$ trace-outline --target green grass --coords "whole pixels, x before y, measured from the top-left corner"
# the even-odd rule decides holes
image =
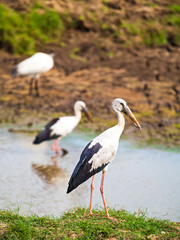
[[[61,218],[45,217],[29,216],[27,217],[21,216],[17,213],[14,213],[10,211],[0,211],[0,239],[16,239],[20,240],[41,239],[104,239],[152,239],[153,237],[157,239],[178,239],[179,233],[178,228],[180,224],[168,221],[158,220],[146,217],[143,213],[137,214],[131,214],[123,210],[118,211],[110,209],[109,213],[115,220],[113,221],[106,218],[104,211],[97,210],[93,210],[94,216],[88,216],[88,210],[83,208],[79,208],[73,211],[65,213]]]
[[[180,27],[180,15],[176,16],[177,15],[169,15],[167,18],[168,23],[170,23],[172,25]]]
[[[74,48],[71,53],[70,56],[70,57],[75,59],[76,58],[78,57],[78,52],[79,54],[80,50],[77,46],[77,48]]]
[[[168,43],[167,36],[167,32],[164,30],[162,30],[156,29],[152,27],[152,28],[147,29],[144,34],[144,43],[149,46],[152,47],[160,46],[164,45]]]
[[[141,39],[141,43],[142,43],[150,47],[154,47],[166,45],[168,42],[168,30],[159,23],[150,21],[143,22],[145,21],[130,23],[132,22],[123,21],[121,25],[120,24],[120,28],[124,30],[125,35],[128,34],[130,35],[131,41],[133,44],[133,37],[135,36],[139,36]]]
[[[179,13],[180,13],[180,5],[176,4],[174,5],[170,5],[169,8],[172,12]]]
[[[66,9],[60,14],[54,10],[42,4],[34,4],[26,13],[12,9],[0,3],[0,44],[2,48],[11,53],[16,54],[23,54],[30,55],[34,53],[40,44],[61,44],[61,35],[71,29],[81,31],[85,31],[79,26],[88,26],[89,30],[96,30],[99,34],[107,37],[111,37],[116,41],[120,40],[122,42],[122,46],[127,47],[138,44],[152,47],[163,46],[169,44],[176,46],[180,46],[180,5],[176,4],[167,6],[167,14],[157,16],[150,19],[144,19],[140,16],[135,22],[128,18],[124,17],[121,19],[121,23],[114,22],[113,18],[111,18],[117,14],[108,4],[108,0],[103,0],[104,5],[100,10],[102,15],[100,18],[98,10],[96,11],[88,7],[90,5],[83,3],[84,12],[77,14],[71,14],[68,8]],[[159,6],[149,1],[142,1],[143,5],[154,7]]]
[[[131,23],[126,22],[128,21],[123,21],[121,25],[121,28],[126,29],[129,34],[132,35],[138,35],[140,34],[141,24],[139,22]]]
[[[41,6],[36,4],[28,13],[24,14],[19,13],[9,8],[2,4],[0,4],[0,42],[3,47],[8,51],[15,54],[25,54],[29,55],[35,52],[36,48],[36,42],[50,43],[59,42],[64,26],[59,14],[52,10]]]

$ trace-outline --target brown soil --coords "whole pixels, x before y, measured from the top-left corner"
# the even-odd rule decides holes
[[[167,49],[145,49],[129,51],[121,49],[117,46],[116,51],[116,56],[112,58],[101,55],[93,44],[91,45],[88,39],[92,37],[87,34],[85,38],[84,34],[78,38],[76,43],[70,45],[66,48],[60,48],[54,49],[56,53],[54,69],[43,75],[40,81],[40,97],[36,98],[28,95],[29,78],[18,78],[14,79],[8,74],[15,63],[21,60],[5,53],[1,53],[0,63],[1,69],[0,68],[1,80],[0,97],[2,117],[8,121],[16,121],[16,116],[19,116],[28,110],[36,110],[45,114],[50,119],[52,112],[63,112],[70,115],[72,112],[73,103],[78,99],[84,100],[87,104],[92,113],[93,117],[97,119],[92,127],[101,131],[107,127],[105,122],[115,117],[111,111],[111,103],[114,98],[119,97],[125,99],[136,115],[142,126],[143,130],[137,135],[143,139],[156,138],[155,143],[165,143],[169,145],[179,145],[179,128],[173,127],[178,126],[179,116],[178,112],[179,108],[179,91],[180,93],[179,76],[180,64],[179,57],[180,49],[175,48]],[[80,49],[77,57],[73,58],[69,57],[70,53],[74,48],[74,45]],[[137,133],[136,129],[132,127],[126,133],[127,135]],[[88,46],[88,50],[83,51],[84,45]],[[5,113],[6,109],[11,109],[11,114],[8,110],[6,115]],[[87,62],[81,61],[88,58]],[[103,120],[102,125],[98,122]]]
[[[47,52],[54,50],[55,54],[55,67],[50,71],[42,76],[39,82],[40,86],[40,97],[38,98],[28,95],[29,78],[12,78],[9,74],[13,66],[24,58],[16,57],[2,51],[0,55],[0,106],[1,122],[17,122],[19,118],[23,116],[26,124],[33,124],[54,117],[54,113],[65,114],[72,114],[73,105],[76,100],[84,100],[87,104],[95,120],[95,124],[85,125],[86,127],[101,131],[115,123],[115,117],[111,110],[111,103],[113,99],[119,97],[125,99],[141,124],[143,131],[139,131],[131,125],[130,121],[126,120],[128,127],[125,132],[126,136],[135,136],[150,143],[158,144],[162,143],[168,146],[178,146],[180,143],[180,126],[179,122],[180,118],[179,110],[180,96],[180,48],[176,47],[168,46],[161,48],[143,48],[145,47],[122,48],[121,44],[101,35],[90,27],[84,26],[83,31],[75,30],[69,30],[64,37],[65,46],[39,46],[37,50]],[[57,5],[58,10],[63,12],[64,6]],[[136,1],[126,1],[133,6],[136,5]],[[7,1],[11,7],[14,1]],[[14,8],[20,8],[20,5],[15,4]],[[51,1],[55,4],[59,1]],[[121,4],[126,4],[123,0]],[[124,5],[117,8],[121,9]]]

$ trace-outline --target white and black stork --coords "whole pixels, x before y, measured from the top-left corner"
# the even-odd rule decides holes
[[[81,101],[76,101],[74,105],[74,111],[75,115],[73,116],[64,116],[59,118],[55,118],[50,121],[45,127],[44,130],[39,133],[36,137],[33,143],[34,144],[38,144],[44,141],[55,139],[56,139],[54,143],[51,148],[51,149],[56,151],[57,155],[61,149],[64,152],[62,153],[67,153],[67,151],[58,147],[58,139],[62,139],[64,137],[68,134],[77,126],[81,119],[82,112],[84,112],[87,118],[92,122],[92,119],[90,113],[89,113],[86,105],[85,102]]]
[[[102,171],[102,177],[100,189],[104,205],[107,218],[111,218],[108,213],[107,207],[104,195],[104,182],[105,174],[108,168],[109,163],[113,160],[116,154],[118,147],[119,143],[119,139],[123,131],[125,124],[125,119],[122,113],[126,114],[137,128],[141,129],[139,124],[135,117],[126,103],[123,99],[118,98],[113,100],[112,104],[112,108],[117,115],[118,119],[118,124],[108,129],[102,133],[94,139],[86,146],[81,155],[80,159],[75,168],[70,179],[68,188],[67,193],[71,192],[73,190],[92,176],[91,190],[90,201],[89,214],[92,214],[92,199],[94,186],[94,182],[95,174]]]
[[[38,83],[38,79],[39,79],[41,74],[48,71],[53,68],[54,64],[54,54],[47,54],[42,52],[38,52],[36,53],[30,57],[24,60],[18,64],[12,69],[11,74],[13,76],[28,76],[30,77],[29,90],[29,95],[33,94],[32,93],[33,87],[33,83],[35,80],[35,85],[36,95],[38,98],[39,94]]]

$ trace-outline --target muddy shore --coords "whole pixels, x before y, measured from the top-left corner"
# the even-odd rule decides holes
[[[180,116],[179,112],[180,90],[180,79],[179,75],[180,69],[180,48],[167,47],[161,48],[122,49],[118,44],[109,46],[115,54],[112,56],[102,53],[94,44],[90,44],[89,39],[95,38],[95,34],[91,33],[87,33],[80,36],[69,38],[69,42],[66,47],[60,48],[48,46],[39,50],[47,52],[54,49],[55,55],[55,67],[50,71],[42,76],[39,82],[40,90],[40,97],[28,96],[29,79],[27,77],[23,78],[12,78],[9,73],[13,66],[26,57],[16,57],[2,51],[0,55],[0,105],[1,123],[12,123],[16,124],[21,122],[25,125],[35,125],[40,122],[46,121],[55,116],[73,114],[73,103],[79,99],[86,102],[94,118],[94,124],[88,124],[84,118],[82,126],[95,131],[101,131],[116,123],[116,119],[111,109],[111,103],[114,98],[119,97],[125,99],[142,126],[143,131],[138,131],[132,126],[128,120],[124,135],[128,137],[145,141],[151,144],[163,144],[167,146],[178,146],[180,143],[180,128],[179,124]],[[76,46],[78,49],[77,53],[71,54]]]

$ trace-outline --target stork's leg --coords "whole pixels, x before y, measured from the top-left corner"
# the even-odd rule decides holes
[[[104,172],[103,170],[101,183],[100,190],[102,197],[104,205],[106,216],[107,218],[112,219],[114,218],[109,217],[109,216],[106,203],[104,195],[104,185],[105,171]]]
[[[90,201],[89,212],[89,214],[92,214],[92,209],[91,211],[92,207],[92,201],[94,186],[94,182],[95,174],[92,178],[91,187]]]
[[[39,92],[38,83],[38,79],[35,79],[35,87],[36,93],[36,97],[39,97],[40,96]]]
[[[29,95],[32,95],[32,89],[34,78],[31,78],[29,84]]]
[[[56,151],[56,154],[60,153],[58,152],[61,151],[61,148],[59,148],[58,143],[58,139],[56,139],[51,148],[52,150]]]

